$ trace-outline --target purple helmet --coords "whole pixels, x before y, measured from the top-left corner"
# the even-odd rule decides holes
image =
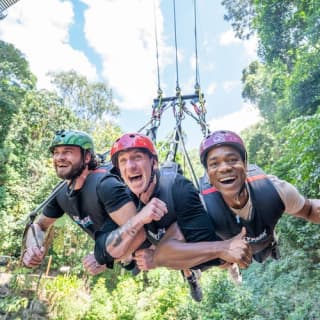
[[[208,153],[213,147],[225,145],[229,145],[236,148],[239,151],[243,161],[246,162],[247,157],[247,153],[243,142],[241,138],[235,133],[231,131],[225,130],[220,130],[214,132],[209,135],[201,142],[200,147],[200,159],[203,166],[206,167],[206,158]]]

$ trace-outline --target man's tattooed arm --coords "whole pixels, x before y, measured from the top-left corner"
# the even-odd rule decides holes
[[[119,219],[119,215],[123,217],[119,211],[112,214],[111,217],[117,224],[121,226],[110,234],[107,238],[105,244],[105,248],[108,253],[115,258],[120,258],[130,254],[133,252],[145,241],[146,237],[143,226],[153,221],[158,221],[167,213],[167,209],[166,204],[162,201],[156,198],[152,198],[149,202],[141,211],[125,221],[124,223],[118,222],[124,219]],[[118,219],[115,219],[117,215]]]
[[[123,225],[112,232],[110,234],[107,238],[105,244],[106,250],[109,254],[115,258],[120,258],[129,254],[136,250],[139,246],[146,238],[145,234],[144,229],[140,228],[144,225],[140,223],[134,223],[133,219],[131,219]]]

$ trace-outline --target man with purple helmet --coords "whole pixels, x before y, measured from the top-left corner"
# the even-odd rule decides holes
[[[194,271],[188,269],[208,261],[213,261],[208,266],[216,265],[221,262],[217,258],[239,263],[243,267],[247,267],[251,260],[251,251],[241,234],[227,241],[222,241],[215,235],[210,221],[202,205],[197,191],[191,182],[178,172],[172,171],[163,172],[159,169],[157,153],[152,142],[147,136],[136,133],[122,135],[113,145],[111,151],[111,159],[113,164],[130,190],[133,198],[139,211],[155,197],[167,203],[168,213],[161,219],[145,225],[146,235],[151,244],[155,245],[154,249],[150,247],[140,249],[135,252],[134,258],[140,270],[148,270],[160,266],[166,266],[176,269],[184,269],[184,274],[190,286],[192,296],[196,301],[200,301],[202,297],[201,291]],[[123,241],[120,230],[111,230],[106,223],[103,230],[97,234],[95,252],[97,258],[106,254],[113,254],[114,243],[119,247]],[[171,259],[163,252],[161,264],[156,262],[160,260],[153,259],[157,255],[157,248],[161,246],[162,239],[173,238],[178,243],[171,251]],[[206,241],[207,249],[205,256],[189,259],[186,255],[181,262],[180,255],[190,251],[195,252],[195,247],[189,249],[195,243],[185,243],[185,240],[192,242],[199,241]]]
[[[320,223],[320,199],[305,199],[293,185],[274,176],[265,174],[261,169],[256,166],[247,165],[247,154],[245,146],[241,138],[233,131],[221,130],[208,135],[202,142],[200,146],[200,159],[206,171],[208,183],[204,184],[201,191],[210,217],[213,223],[216,233],[223,239],[228,239],[239,233],[244,226],[247,232],[246,238],[252,249],[254,259],[259,262],[263,262],[267,257],[279,258],[279,254],[274,229],[283,212],[306,220],[315,223]]]

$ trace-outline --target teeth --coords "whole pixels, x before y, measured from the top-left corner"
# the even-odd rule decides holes
[[[224,178],[220,179],[220,182],[225,182],[233,180],[235,180],[235,178],[233,177],[226,177],[228,178]]]

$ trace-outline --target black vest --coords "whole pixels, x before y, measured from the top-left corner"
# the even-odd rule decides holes
[[[200,179],[202,196],[203,196],[208,213],[213,222],[215,230],[218,236],[225,240],[233,237],[240,233],[243,226],[247,229],[247,240],[251,243],[255,254],[253,256],[256,261],[261,262],[265,260],[273,251],[276,245],[276,241],[274,235],[274,229],[284,210],[284,205],[277,191],[271,182],[260,168],[254,165],[250,165],[247,172],[247,185],[249,188],[252,204],[252,212],[250,220],[245,220],[236,215],[227,205],[224,201],[221,193],[209,184],[208,179],[204,178]]]
[[[64,212],[86,232],[93,238],[95,231],[99,230],[106,220],[107,216],[108,216],[97,194],[97,187],[100,182],[111,175],[108,167],[100,167],[91,172],[86,179],[84,186],[73,195],[69,196],[67,194],[67,185],[65,185],[56,197],[58,204]],[[119,227],[115,223],[115,228]]]
[[[156,245],[161,239],[165,233],[168,228],[177,220],[172,193],[173,185],[177,174],[181,172],[180,165],[174,162],[166,161],[160,168],[160,174],[158,177],[158,184],[154,196],[165,202],[167,205],[168,213],[162,217],[162,219],[158,221],[153,221],[145,226],[145,229],[147,233],[148,240],[152,243]]]

